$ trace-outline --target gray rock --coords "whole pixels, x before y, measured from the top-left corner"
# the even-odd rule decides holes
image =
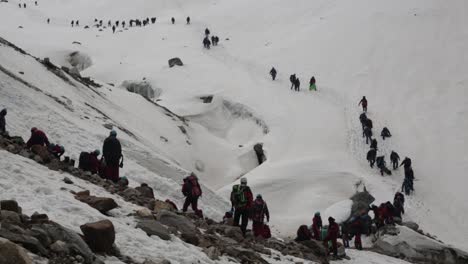
[[[174,58],[173,58],[169,60],[168,61],[169,67],[171,67],[171,68],[177,65],[178,66],[183,66],[183,63],[180,58],[176,57]]]
[[[118,205],[112,198],[99,197],[93,196],[78,195],[74,197],[80,201],[89,205],[104,214],[105,213],[119,206]]]
[[[193,233],[182,233],[181,235],[181,239],[185,242],[194,245],[194,246],[198,246],[200,242],[200,238],[196,234],[192,232]]]
[[[51,240],[55,242],[55,241],[59,240],[63,241],[69,245],[70,249],[80,254],[84,258],[87,263],[91,263],[95,257],[93,253],[88,246],[84,241],[78,234],[73,231],[59,225],[55,223],[49,223],[47,224],[35,225],[34,227],[45,232]]]
[[[9,211],[4,210],[0,211],[0,219],[2,223],[6,223],[17,224],[17,225],[21,224],[21,219],[19,214],[13,211]]]
[[[103,220],[97,222],[89,223],[79,226],[83,233],[85,241],[94,252],[100,252],[109,253],[112,251],[113,245],[115,241],[115,229],[111,221],[107,220]]]
[[[11,211],[15,212],[19,214],[23,213],[22,212],[22,211],[18,204],[15,200],[3,200],[1,201],[0,202],[0,210]]]
[[[46,223],[50,220],[49,219],[47,214],[40,214],[36,212],[31,216],[31,222],[34,223]]]
[[[68,254],[70,250],[69,249],[68,245],[64,242],[60,240],[59,240],[50,245],[50,248],[53,252],[61,254]]]
[[[210,247],[203,250],[203,251],[210,259],[215,260],[219,260],[220,256],[221,256],[221,252],[215,247]]]
[[[41,244],[45,247],[49,247],[52,242],[47,233],[43,230],[42,229],[35,226],[32,226],[32,228],[27,230],[26,229],[26,234],[27,234],[38,239]]]
[[[73,182],[70,178],[66,177],[64,177],[63,181],[67,184],[73,184]]]
[[[128,91],[132,93],[140,94],[142,96],[148,99],[153,99],[161,94],[161,90],[159,89],[154,89],[149,82],[143,81],[125,81],[120,85],[123,87]]]
[[[44,256],[48,255],[48,252],[37,239],[31,236],[24,234],[17,234],[5,229],[6,228],[1,228],[0,231],[0,236],[13,242],[16,244],[20,244],[25,248],[34,253]]]
[[[157,236],[163,240],[170,240],[171,238],[168,229],[158,222],[154,220],[143,220],[138,223],[136,227],[142,229],[148,236],[152,236],[153,235]]]
[[[21,247],[11,242],[6,239],[0,238],[0,263],[5,264],[32,264],[32,261],[25,250]]]
[[[419,225],[417,223],[409,221],[405,222],[401,222],[403,223],[401,225],[405,226],[415,231],[418,231],[419,229]]]
[[[182,233],[193,233],[198,231],[195,225],[189,220],[187,218],[169,211],[163,210],[159,212],[157,216],[157,220],[164,225],[176,228]]]

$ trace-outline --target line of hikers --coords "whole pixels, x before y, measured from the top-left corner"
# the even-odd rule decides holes
[[[358,105],[362,105],[363,111],[359,117],[362,127],[362,135],[366,140],[366,144],[370,144],[370,149],[367,153],[366,158],[369,163],[371,168],[373,168],[375,163],[380,172],[381,176],[385,175],[383,174],[392,175],[392,172],[387,168],[385,159],[385,155],[377,156],[378,146],[377,138],[373,138],[373,123],[371,119],[366,116],[368,102],[365,96],[363,96]],[[414,174],[413,170],[411,166],[411,159],[406,156],[399,166],[400,157],[398,153],[392,150],[390,156],[390,160],[392,164],[393,170],[395,170],[404,165],[404,172],[405,178],[402,185],[402,190],[406,195],[410,195],[414,191],[414,187],[413,183],[414,179]],[[387,138],[392,136],[388,128],[384,127],[380,134],[380,135],[384,141]]]
[[[210,39],[210,31],[207,27],[205,30],[205,36],[202,42],[205,49],[210,49],[210,46],[217,46],[219,42],[219,37],[217,36],[212,35]],[[211,42],[210,40],[211,38]]]
[[[393,204],[389,201],[380,204],[380,206],[372,205],[358,215],[353,216],[348,219],[339,225],[332,216],[328,218],[328,225],[323,225],[320,212],[315,213],[310,227],[306,225],[301,225],[297,231],[296,242],[305,241],[313,239],[319,241],[323,241],[324,245],[329,253],[333,253],[333,257],[338,257],[338,238],[341,238],[344,248],[349,248],[349,243],[354,237],[354,245],[357,250],[363,250],[361,235],[369,235],[376,232],[380,228],[386,225],[402,224],[402,215],[405,213],[404,208],[405,197],[402,193],[397,192],[394,197]],[[368,212],[373,211],[374,218],[372,219]]]
[[[291,89],[290,87],[291,90],[300,91],[300,81],[296,74],[292,74],[291,76],[290,74]],[[312,76],[309,82],[309,90],[312,91],[317,91],[316,82],[316,80],[314,76]],[[269,73],[271,75],[273,82],[276,78],[278,73],[274,66],[272,67]]]

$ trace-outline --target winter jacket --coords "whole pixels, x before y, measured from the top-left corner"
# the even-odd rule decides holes
[[[366,98],[362,98],[360,102],[359,101],[359,105],[362,105],[364,108],[367,107],[367,99]]]
[[[202,195],[202,191],[200,186],[198,182],[198,178],[194,175],[190,175],[190,176],[185,178],[184,181],[184,183],[182,188],[182,192],[185,196],[194,197],[199,197]]]
[[[89,171],[93,174],[97,174],[99,170],[100,164],[100,162],[96,154],[93,153],[89,155]]]
[[[326,237],[325,240],[327,241],[332,240],[336,240],[338,238],[339,234],[339,225],[335,222],[334,222],[330,224],[328,228],[328,232]]]
[[[43,131],[39,130],[37,130],[32,133],[30,138],[27,142],[27,148],[31,148],[33,145],[37,145],[46,146],[50,145],[49,141],[46,135]]]
[[[400,166],[400,167],[404,165],[404,168],[410,168],[412,164],[412,162],[410,158],[405,158],[402,162]]]
[[[399,155],[395,152],[393,150],[390,156],[390,160],[393,161],[398,162],[400,159]]]
[[[7,113],[7,111],[8,110],[4,109],[0,112],[0,133],[5,133],[6,131],[6,121],[5,117]]]
[[[370,148],[373,149],[377,149],[377,140],[375,138],[371,141]]]
[[[275,76],[276,76],[277,72],[275,68],[272,68],[270,72],[270,75]]]
[[[371,138],[373,134],[372,133],[372,129],[366,126],[364,129],[364,135],[367,137]]]
[[[253,213],[252,220],[255,222],[259,222],[263,223],[264,221],[265,215],[267,219],[268,222],[270,218],[268,207],[265,201],[261,198],[258,198],[254,201],[253,206]]]
[[[373,123],[371,119],[367,118],[365,121],[364,125],[367,127],[371,128],[372,130],[373,126]]]
[[[365,125],[365,123],[367,119],[367,115],[364,113],[362,113],[359,118],[362,125]]]
[[[410,168],[405,168],[405,179],[414,180],[414,173],[412,169]]]
[[[313,85],[316,83],[315,77],[312,77],[309,84],[312,86]]]
[[[391,134],[387,127],[384,127],[381,133],[381,136],[384,137],[391,137]]]
[[[386,162],[385,161],[384,156],[380,156],[376,158],[376,163],[378,168],[382,168],[386,166]]]
[[[367,159],[368,161],[375,160],[376,158],[376,150],[374,149],[372,149],[368,151],[367,155]]]
[[[105,139],[103,146],[103,156],[107,165],[114,166],[118,166],[120,160],[122,156],[122,152],[121,145],[119,141],[116,137],[112,136],[109,136],[109,137]]]

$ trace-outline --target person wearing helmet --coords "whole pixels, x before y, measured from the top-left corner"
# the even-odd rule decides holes
[[[119,178],[119,164],[123,166],[121,159],[123,159],[121,146],[120,142],[117,138],[117,133],[114,129],[110,133],[109,137],[105,139],[103,146],[103,156],[105,163],[105,171],[104,169],[105,178],[113,181],[114,182],[118,182]]]
[[[48,146],[50,145],[49,141],[45,133],[35,127],[34,126],[31,130],[31,136],[29,140],[27,142],[26,146],[28,149],[32,147],[33,145]]]
[[[316,212],[314,216],[312,221],[313,221],[312,227],[313,237],[314,239],[319,241],[322,240],[321,237],[322,221],[321,217],[320,212]]]
[[[6,133],[6,121],[5,117],[7,114],[7,109],[2,109],[0,112],[0,135],[5,135]]]
[[[250,207],[251,209],[253,202],[253,195],[251,191],[249,186],[247,186],[247,178],[240,178],[241,185],[234,185],[231,194],[231,202],[234,209],[234,226],[239,226],[239,222],[241,221],[240,227],[243,234],[245,236],[248,223]]]
[[[252,220],[253,221],[252,228],[255,237],[263,236],[266,239],[264,230],[265,226],[264,222],[266,216],[266,222],[269,222],[270,218],[268,207],[266,203],[263,199],[261,194],[258,194],[253,204],[253,208],[252,213],[253,211]]]

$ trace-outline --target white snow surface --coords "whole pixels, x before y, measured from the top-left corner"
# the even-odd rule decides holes
[[[364,94],[369,99],[369,117],[373,120],[376,134],[386,125],[394,136],[384,141],[379,139],[379,153],[388,155],[391,150],[412,158],[416,179],[414,196],[407,198],[405,219],[416,221],[422,228],[449,244],[468,249],[468,226],[468,198],[466,192],[468,161],[468,99],[467,84],[468,4],[463,0],[442,1],[436,0],[355,0],[297,0],[293,1],[269,0],[199,0],[125,1],[121,0],[40,1],[38,7],[18,8],[16,0],[0,4],[0,35],[38,57],[49,57],[58,64],[63,63],[63,55],[77,50],[90,56],[94,64],[81,73],[104,83],[119,84],[126,80],[145,79],[162,90],[158,103],[189,119],[186,136],[180,132],[181,120],[175,120],[141,97],[107,85],[95,91],[81,86],[66,85],[30,59],[0,45],[0,65],[15,73],[25,71],[20,77],[65,102],[73,111],[44,95],[16,82],[0,73],[0,107],[9,107],[8,130],[27,137],[30,126],[44,128],[52,140],[64,144],[68,152],[77,156],[80,151],[99,148],[108,131],[102,125],[109,122],[101,112],[136,136],[131,136],[119,130],[127,159],[122,174],[129,177],[133,186],[146,181],[157,190],[158,197],[181,201],[180,184],[183,175],[189,171],[197,172],[205,186],[213,191],[202,198],[201,205],[206,215],[219,218],[229,207],[227,200],[232,185],[244,174],[255,194],[261,193],[270,207],[272,229],[282,236],[293,236],[299,224],[310,224],[314,211],[321,211],[341,220],[349,209],[344,208],[357,186],[364,184],[380,203],[392,199],[404,179],[400,169],[391,176],[382,177],[365,162],[367,147],[361,137],[357,103]],[[140,18],[158,16],[157,24],[113,33],[108,29],[100,32],[95,28],[83,29],[84,24],[92,26],[94,18],[106,20]],[[244,114],[237,118],[221,104],[225,100],[241,106],[269,128],[266,135],[254,120]],[[209,50],[202,50],[201,42],[205,26],[221,38],[220,45]],[[268,161],[257,168],[251,161],[253,144],[263,142]],[[288,76],[295,72],[302,81],[301,93],[290,92]],[[166,60],[178,56],[184,61],[185,66],[169,68]],[[316,75],[318,92],[311,93],[305,90],[312,75]],[[267,74],[272,65],[280,72],[274,83]],[[214,95],[213,104],[203,104],[199,96]],[[80,28],[70,28],[71,19],[80,19]],[[184,24],[187,15],[192,17],[192,25]],[[170,17],[176,17],[176,25],[169,24]],[[351,253],[354,262],[360,255]],[[44,22],[51,17],[51,25]]]

